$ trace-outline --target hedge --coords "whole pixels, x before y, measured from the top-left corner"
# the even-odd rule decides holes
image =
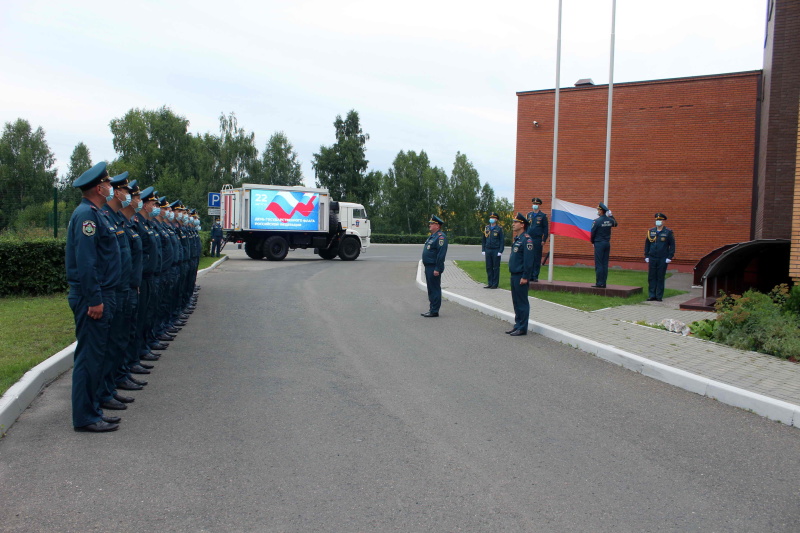
[[[0,237],[0,296],[17,295],[36,295],[49,294],[65,291],[67,287],[65,268],[65,239],[43,238],[37,238],[24,241],[10,236]]]
[[[371,244],[423,244],[429,236],[428,234],[422,235],[408,235],[386,234],[371,234]],[[457,236],[449,239],[449,244],[474,245],[482,245],[482,236]],[[510,246],[511,241],[507,235],[506,242],[506,246]]]

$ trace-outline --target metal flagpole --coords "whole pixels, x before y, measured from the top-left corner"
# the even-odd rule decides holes
[[[606,140],[605,164],[604,187],[604,203],[608,205],[608,194],[609,186],[610,164],[611,136],[612,126],[613,92],[614,53],[615,51],[615,22],[616,0],[612,0],[612,19],[611,32],[610,55],[609,78],[608,101],[607,131]]]
[[[556,197],[557,156],[558,149],[559,111],[560,70],[561,44],[562,8],[562,0],[559,0],[558,13],[557,48],[555,94],[554,129],[552,173],[551,209],[552,207],[552,202]],[[554,256],[554,235],[550,234],[550,238],[548,278],[549,283],[553,281],[553,274],[554,268],[553,264]]]

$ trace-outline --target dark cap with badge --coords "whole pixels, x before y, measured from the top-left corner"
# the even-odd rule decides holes
[[[131,195],[136,195],[140,194],[140,191],[137,180],[131,180],[127,185],[125,188],[128,190]]]
[[[667,216],[665,214],[658,212],[660,213],[655,213],[654,218],[657,220],[667,220]]]
[[[541,199],[537,197],[532,198],[532,204],[542,205],[542,203],[543,203]]]
[[[443,220],[439,217],[433,214],[432,214],[430,219],[428,222],[429,224],[434,223],[439,224],[440,226],[444,224]]]
[[[100,162],[93,166],[93,167],[86,171],[73,182],[72,187],[79,188],[82,190],[86,190],[108,180],[107,163],[105,162]]]
[[[179,199],[174,201],[169,204],[169,207],[173,209],[182,209],[184,208],[181,202]]]
[[[493,212],[491,214],[490,212],[489,218],[493,218],[498,219],[500,218],[498,214],[499,213]]]
[[[600,209],[606,212],[609,210],[607,206],[603,203],[602,202],[598,204],[598,209]]]
[[[124,172],[111,178],[110,181],[111,185],[115,188],[124,188],[128,185],[128,181],[129,171]]]
[[[153,200],[157,200],[157,192],[154,187],[150,186],[141,191],[140,196],[140,200],[145,201]]]
[[[158,198],[158,203],[157,205],[162,208],[166,208],[171,206],[167,200],[166,196],[161,196],[163,197]]]
[[[514,221],[520,222],[523,223],[526,228],[527,228],[529,224],[527,219],[522,213],[518,212],[514,219]]]

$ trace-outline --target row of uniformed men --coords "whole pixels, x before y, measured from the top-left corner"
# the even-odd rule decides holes
[[[148,382],[135,378],[133,374],[149,374],[160,354],[152,351],[166,349],[195,308],[197,288],[195,284],[198,263],[201,256],[200,223],[195,210],[190,210],[177,200],[170,203],[150,186],[141,191],[136,180],[129,181],[127,172],[109,178],[105,161],[96,165],[76,179],[73,186],[82,190],[83,198],[71,217],[68,231],[65,262],[69,291],[68,302],[74,314],[77,344],[75,352],[72,387],[73,428],[78,431],[101,432],[119,429],[120,417],[106,414],[103,410],[124,410],[135,398],[119,394],[120,390],[141,390]]]

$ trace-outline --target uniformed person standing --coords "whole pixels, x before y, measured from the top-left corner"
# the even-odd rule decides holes
[[[512,245],[508,263],[511,281],[511,287],[512,301],[515,313],[515,326],[506,333],[512,336],[522,336],[527,334],[530,311],[530,303],[528,298],[529,282],[532,276],[534,252],[534,244],[533,239],[526,231],[528,227],[528,219],[518,212],[512,224],[514,240]]]
[[[485,261],[487,274],[487,285],[483,288],[492,289],[498,289],[501,257],[504,250],[504,233],[502,228],[498,223],[499,216],[496,212],[492,212],[489,218],[489,224],[485,226],[482,241],[482,253],[485,257]]]
[[[104,358],[106,354],[112,318],[116,307],[116,290],[120,276],[120,252],[114,223],[101,211],[102,207],[114,194],[110,184],[105,162],[101,162],[84,173],[73,183],[73,187],[82,189],[83,198],[71,217],[67,234],[65,265],[69,290],[68,301],[74,315],[77,343],[75,351],[72,379],[72,416],[74,429],[78,431],[101,432],[118,430],[119,417],[105,417],[100,409],[98,395],[103,376]]]
[[[539,275],[542,262],[542,254],[543,246],[549,236],[549,224],[547,215],[541,211],[542,200],[535,196],[532,200],[532,211],[528,213],[527,217],[528,225],[527,232],[532,238],[534,249],[534,264],[531,281],[538,282]]]
[[[668,217],[662,213],[655,213],[655,227],[648,230],[645,242],[645,262],[649,263],[648,276],[648,286],[649,294],[648,301],[662,301],[664,291],[667,266],[673,259],[675,251],[675,240],[673,231],[662,224]]]
[[[596,283],[591,287],[600,288],[605,288],[607,280],[610,251],[611,230],[618,225],[610,210],[603,203],[599,203],[597,210],[598,218],[593,220],[590,237],[591,242],[594,246],[595,253],[594,261],[595,259]]]
[[[218,220],[211,226],[211,257],[220,257],[220,249],[223,236],[223,232],[219,220]]]
[[[422,256],[422,260],[425,270],[426,280],[429,302],[429,311],[420,315],[425,317],[438,317],[441,304],[441,277],[444,270],[444,263],[447,251],[447,237],[441,230],[443,222],[438,216],[432,215],[429,221],[429,230],[431,234],[427,240],[423,249]]]

